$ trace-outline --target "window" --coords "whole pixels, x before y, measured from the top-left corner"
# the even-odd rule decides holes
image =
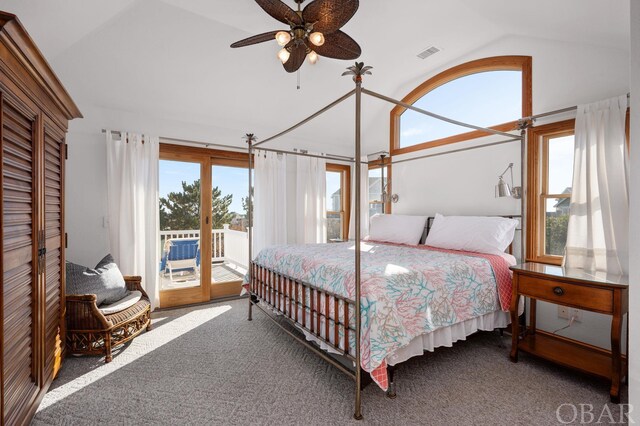
[[[426,81],[404,98],[404,102],[440,115],[463,122],[504,131],[513,130],[518,119],[531,114],[531,58],[524,56],[502,56],[482,59],[466,63],[447,70]],[[391,154],[395,155],[486,136],[486,132],[472,131],[465,127],[451,124],[399,106],[391,111]]]
[[[528,253],[531,260],[555,264],[561,263],[566,243],[569,214],[569,208],[572,185],[575,140],[574,135],[575,120],[569,120],[536,127],[531,130],[529,149],[529,206]]]
[[[383,164],[380,159],[368,162],[368,188],[369,210],[369,216],[380,213],[391,214],[391,203],[389,197],[383,200],[383,192],[386,194],[391,194],[391,174],[390,157],[386,157]],[[384,180],[382,180],[382,165],[385,164],[384,175]]]
[[[382,198],[383,185],[386,185],[388,175],[386,169],[385,172],[384,182],[382,184],[382,170],[381,166],[376,168],[370,168],[368,172],[368,188],[369,210],[370,217],[376,214],[384,212],[384,204]]]
[[[333,164],[327,164],[326,171],[326,191],[327,242],[345,240],[348,238],[350,200],[350,170],[349,166]]]

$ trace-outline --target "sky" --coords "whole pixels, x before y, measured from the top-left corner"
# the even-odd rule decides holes
[[[574,135],[566,136],[554,138],[550,138],[549,143],[549,194],[561,194],[568,187],[572,186],[573,167],[574,155]]]
[[[483,127],[491,126],[515,120],[522,117],[522,79],[520,71],[494,71],[478,73],[456,79],[433,90],[413,104],[417,107],[459,121]],[[455,125],[433,118],[414,111],[408,110],[402,114],[400,122],[401,147],[411,146],[420,143],[470,131],[471,129]]]
[[[326,200],[327,210],[333,210],[332,198],[330,197],[340,188],[341,178],[341,172],[326,172]]]
[[[248,190],[248,176],[246,168],[219,166],[213,166],[212,175],[213,186],[219,188],[223,195],[233,194],[233,199],[229,209],[231,212],[243,213],[242,198],[247,196]],[[200,178],[200,164],[168,160],[160,160],[159,167],[159,191],[160,197],[164,197],[171,192],[182,192],[182,187],[181,182],[184,181],[191,183]]]

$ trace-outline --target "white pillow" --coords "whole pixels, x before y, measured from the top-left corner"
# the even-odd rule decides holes
[[[422,236],[426,221],[426,216],[395,215],[389,214],[376,214],[370,218],[369,235],[369,240],[396,243],[400,244],[417,245]]]
[[[518,221],[514,219],[495,217],[453,216],[444,216],[437,213],[425,242],[426,245],[441,248],[495,254],[503,253],[513,240]]]

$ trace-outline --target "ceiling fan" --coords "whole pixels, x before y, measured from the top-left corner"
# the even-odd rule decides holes
[[[287,72],[292,73],[298,70],[308,56],[310,63],[316,63],[319,56],[347,60],[357,59],[361,53],[361,48],[352,38],[340,30],[353,16],[359,7],[359,0],[314,0],[301,11],[301,4],[306,0],[294,0],[297,4],[296,12],[280,0],[256,0],[256,3],[275,19],[290,26],[290,30],[277,30],[253,36],[231,44],[232,48],[242,47],[269,41],[275,39],[282,49],[278,52],[278,56]]]

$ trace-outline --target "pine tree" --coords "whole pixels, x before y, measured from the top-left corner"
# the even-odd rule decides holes
[[[233,197],[232,193],[224,196],[225,197],[221,197],[221,192],[217,186],[212,189],[212,229],[222,229],[224,224],[229,224],[235,214],[229,211],[229,207],[232,202]]]
[[[161,230],[195,230],[200,229],[200,180],[195,180],[192,185],[184,181],[182,183],[182,192],[170,192],[166,197],[160,197],[160,224]],[[212,211],[211,215],[212,229],[222,229],[224,224],[229,224],[234,215],[229,211],[229,207],[232,202],[233,197],[232,193],[223,197],[220,190],[217,186],[212,189]]]

